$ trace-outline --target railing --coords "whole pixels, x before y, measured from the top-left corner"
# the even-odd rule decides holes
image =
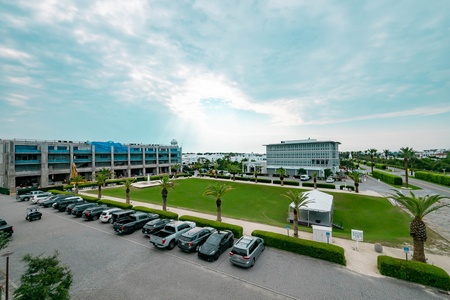
[[[16,166],[18,164],[24,165],[22,164],[40,164],[41,162],[41,160],[16,160],[15,162]]]

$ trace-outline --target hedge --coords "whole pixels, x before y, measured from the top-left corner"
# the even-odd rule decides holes
[[[450,186],[450,176],[448,176],[441,174],[429,172],[420,171],[416,171],[415,174],[415,178],[435,183],[441,184],[446,186]]]
[[[384,170],[388,167],[384,164],[378,163],[376,165],[375,163],[375,168],[383,170]]]
[[[77,195],[80,196],[84,201],[89,202],[98,202],[100,199],[98,197],[94,197],[85,195]]]
[[[334,184],[318,183],[317,184],[317,188],[334,189],[336,189],[336,186]],[[314,187],[314,183],[312,182],[304,182],[303,181],[302,186],[307,187]]]
[[[9,195],[10,195],[10,193],[9,189],[1,187],[0,188],[0,194]]]
[[[375,170],[372,172],[372,176],[377,179],[379,179],[384,182],[389,184],[401,186],[403,182],[402,177],[398,176],[388,173],[380,171]]]
[[[283,182],[284,185],[295,186],[299,186],[300,184],[301,183],[297,181],[285,180]],[[281,180],[273,180],[272,183],[275,184],[281,184]]]
[[[262,183],[272,183],[272,180],[271,179],[263,178],[259,178],[258,177],[257,182]]]
[[[186,215],[182,215],[179,219],[183,221],[190,221],[195,222],[197,226],[204,227],[212,227],[218,230],[229,230],[233,232],[235,238],[240,238],[243,234],[243,227],[237,225],[225,223],[207,219],[192,216]]]
[[[135,209],[133,210],[149,213],[154,213],[158,214],[161,218],[169,219],[178,220],[179,217],[177,213],[166,211],[155,209],[150,208],[141,206],[136,206],[132,208]]]
[[[408,261],[383,255],[377,257],[377,266],[381,274],[383,275],[421,284],[438,288],[445,290],[450,290],[450,277],[447,272],[437,266],[415,261]]]
[[[127,204],[123,202],[122,202],[115,201],[113,200],[102,199],[97,201],[98,204],[105,204],[109,206],[116,207],[124,209],[131,209],[133,206],[131,204]]]
[[[251,235],[263,238],[267,246],[303,255],[324,260],[343,265],[346,265],[346,261],[343,248],[335,245],[314,241],[297,238],[275,233],[265,231],[255,230]]]

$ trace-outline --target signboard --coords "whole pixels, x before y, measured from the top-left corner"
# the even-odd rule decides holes
[[[359,230],[357,230],[351,229],[352,240],[359,241],[363,241],[363,231]]]
[[[404,246],[404,248],[403,249],[406,254],[409,253],[410,250],[408,246]]]

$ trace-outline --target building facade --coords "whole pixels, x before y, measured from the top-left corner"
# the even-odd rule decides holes
[[[94,179],[96,171],[107,168],[112,171],[114,177],[127,177],[162,174],[171,172],[171,165],[181,165],[181,156],[182,150],[175,139],[168,145],[144,144],[123,144],[111,142],[83,142],[61,141],[13,140],[0,140],[0,187],[7,188],[11,191],[15,191],[18,187],[35,186],[45,187],[60,182],[69,182],[72,165],[76,167],[78,173],[88,180]]]
[[[332,141],[318,141],[314,139],[303,140],[283,141],[276,144],[270,144],[266,145],[267,173],[271,175],[276,174],[276,170],[280,168],[284,168],[289,176],[298,175],[299,169],[304,169],[309,176],[313,176],[311,175],[316,172],[318,177],[325,177],[325,169],[330,169],[333,175],[334,174],[339,171],[339,151],[338,147],[340,143]]]

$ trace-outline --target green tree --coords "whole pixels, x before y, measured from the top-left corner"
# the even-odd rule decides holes
[[[48,257],[42,257],[42,255],[33,258],[30,254],[25,255],[22,260],[28,264],[28,266],[21,278],[21,284],[18,289],[14,291],[14,298],[21,300],[35,300],[50,299],[59,300],[70,299],[69,291],[72,283],[72,274],[68,267],[64,266],[60,266],[60,262],[58,259],[58,253],[56,250],[53,255]]]
[[[261,167],[259,166],[255,166],[254,171],[255,184],[256,182],[257,184],[257,178],[259,173],[261,169]]]
[[[310,200],[308,200],[307,194],[304,193],[299,191],[293,192],[291,189],[284,194],[282,194],[282,196],[289,200],[289,204],[293,203],[294,204],[293,213],[294,219],[293,217],[294,231],[294,237],[298,237],[298,229],[299,213],[300,207],[303,207],[310,203],[314,203],[314,201]]]
[[[426,225],[423,219],[426,215],[443,207],[450,206],[449,204],[443,203],[439,203],[440,199],[448,198],[440,195],[428,195],[421,197],[416,197],[414,193],[410,192],[410,196],[405,195],[399,191],[395,191],[395,194],[391,194],[392,198],[401,204],[412,214],[413,218],[410,224],[410,235],[413,239],[413,260],[426,263],[424,244],[427,239]]]
[[[228,170],[232,175],[233,181],[235,181],[235,176],[239,171],[240,173],[241,168],[240,170],[239,166],[233,164],[229,166]]]
[[[180,169],[180,164],[175,164],[171,166],[171,170],[174,177],[178,176],[177,175],[177,173]]]
[[[332,175],[332,170],[328,168],[324,170],[324,174],[326,178]]]
[[[349,173],[349,177],[354,181],[355,188],[355,192],[358,193],[359,193],[359,185],[360,179],[362,174],[358,172],[357,172],[353,171],[355,172]]]
[[[112,170],[111,170],[107,168],[103,168],[101,169],[96,173],[101,173],[105,175],[106,177],[106,179],[110,179],[113,173]]]
[[[97,182],[98,188],[98,198],[101,199],[102,195],[102,187],[105,183],[108,178],[106,174],[102,172],[98,172],[100,173],[96,173],[95,178]]]
[[[405,172],[405,187],[408,188],[408,169],[412,159],[416,156],[415,151],[411,148],[407,147],[403,147],[401,148],[400,149],[400,156],[403,157]]]
[[[388,157],[390,153],[390,150],[386,149],[383,150],[383,151],[386,161],[386,166],[388,163]]]
[[[371,173],[373,173],[374,163],[374,157],[376,156],[377,150],[373,148],[369,149],[368,148],[367,152],[370,157],[371,161]]]
[[[75,185],[75,194],[78,194],[79,192],[79,184],[85,182],[85,181],[84,177],[80,175],[77,175],[70,178],[70,183]]]
[[[281,186],[285,185],[284,184],[284,179],[286,176],[286,169],[285,169],[281,167],[277,169],[276,170],[276,174],[278,174],[281,182]]]
[[[162,189],[161,193],[162,199],[162,208],[165,212],[167,209],[167,202],[168,190],[170,189],[174,189],[174,183],[169,179],[169,175],[165,174],[161,177],[161,182],[160,186]]]
[[[206,189],[203,194],[205,196],[211,196],[215,197],[216,201],[217,213],[217,221],[221,222],[222,221],[221,212],[221,206],[222,202],[221,198],[227,193],[234,189],[230,186],[225,185],[227,184],[222,184],[216,183],[218,184],[212,185],[213,184],[208,185]]]
[[[298,175],[303,175],[307,174],[307,171],[303,168],[299,168],[297,172]]]
[[[126,203],[129,204],[130,204],[130,190],[132,186],[132,183],[137,179],[133,178],[130,178],[126,179],[124,183],[126,190]]]

